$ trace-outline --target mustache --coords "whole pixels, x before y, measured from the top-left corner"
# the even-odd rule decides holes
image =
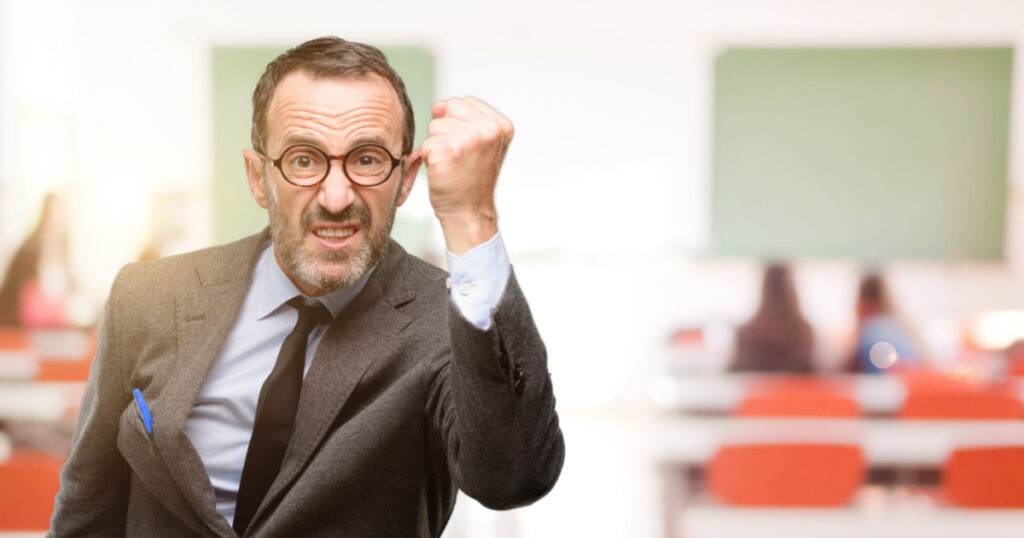
[[[303,213],[301,220],[301,226],[304,231],[309,231],[315,223],[333,222],[338,223],[355,221],[359,222],[364,228],[369,228],[371,224],[371,215],[369,209],[364,205],[360,203],[354,203],[338,213],[333,213],[325,209],[319,205],[310,208]]]

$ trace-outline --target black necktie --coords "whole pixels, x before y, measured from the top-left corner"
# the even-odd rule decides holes
[[[286,303],[299,311],[298,320],[293,330],[283,342],[274,368],[262,386],[258,399],[255,421],[240,481],[233,526],[239,536],[243,535],[248,525],[279,471],[289,442],[298,405],[302,382],[308,336],[314,327],[330,317],[330,312],[318,301],[306,302],[299,296]]]

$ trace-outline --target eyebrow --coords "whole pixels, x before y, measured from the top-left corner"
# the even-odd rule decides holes
[[[359,135],[349,141],[349,151],[354,148],[360,145],[373,143],[381,146],[387,148],[389,142],[379,135]]]
[[[302,134],[293,134],[286,137],[282,142],[282,144],[285,149],[293,145],[300,144],[306,144],[319,147],[321,141],[309,136]]]

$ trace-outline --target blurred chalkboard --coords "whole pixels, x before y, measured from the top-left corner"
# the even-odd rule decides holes
[[[1008,145],[1013,50],[1007,47],[971,48],[890,48],[878,49],[730,48],[716,58],[713,151],[712,250],[723,255],[850,257],[878,261],[889,259],[1003,259],[1006,221]]]
[[[256,84],[269,62],[289,47],[215,47],[212,51],[213,178],[212,191],[214,238],[216,244],[231,241],[259,231],[268,224],[267,214],[250,196],[243,164],[242,149],[251,148],[250,137],[252,110],[251,97]],[[416,127],[415,148],[425,139],[435,92],[435,65],[432,53],[421,47],[380,47],[395,70],[403,79],[413,107]]]

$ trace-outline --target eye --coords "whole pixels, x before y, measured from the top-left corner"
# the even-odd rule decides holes
[[[308,152],[304,152],[290,157],[289,165],[297,169],[308,168],[315,166],[315,159]]]
[[[282,171],[288,179],[293,181],[300,180],[316,179],[325,172],[327,166],[327,162],[324,156],[315,149],[310,147],[300,145],[289,148],[282,157]]]
[[[345,170],[349,178],[358,184],[376,184],[387,177],[392,170],[390,154],[382,147],[374,144],[369,144],[354,149],[346,156],[345,165]]]
[[[375,170],[386,166],[390,161],[386,152],[383,148],[375,145],[369,145],[357,149],[348,156],[348,162],[351,167],[364,170],[372,169]]]
[[[361,166],[372,166],[378,164],[382,162],[377,155],[366,154],[358,155],[357,164]]]

